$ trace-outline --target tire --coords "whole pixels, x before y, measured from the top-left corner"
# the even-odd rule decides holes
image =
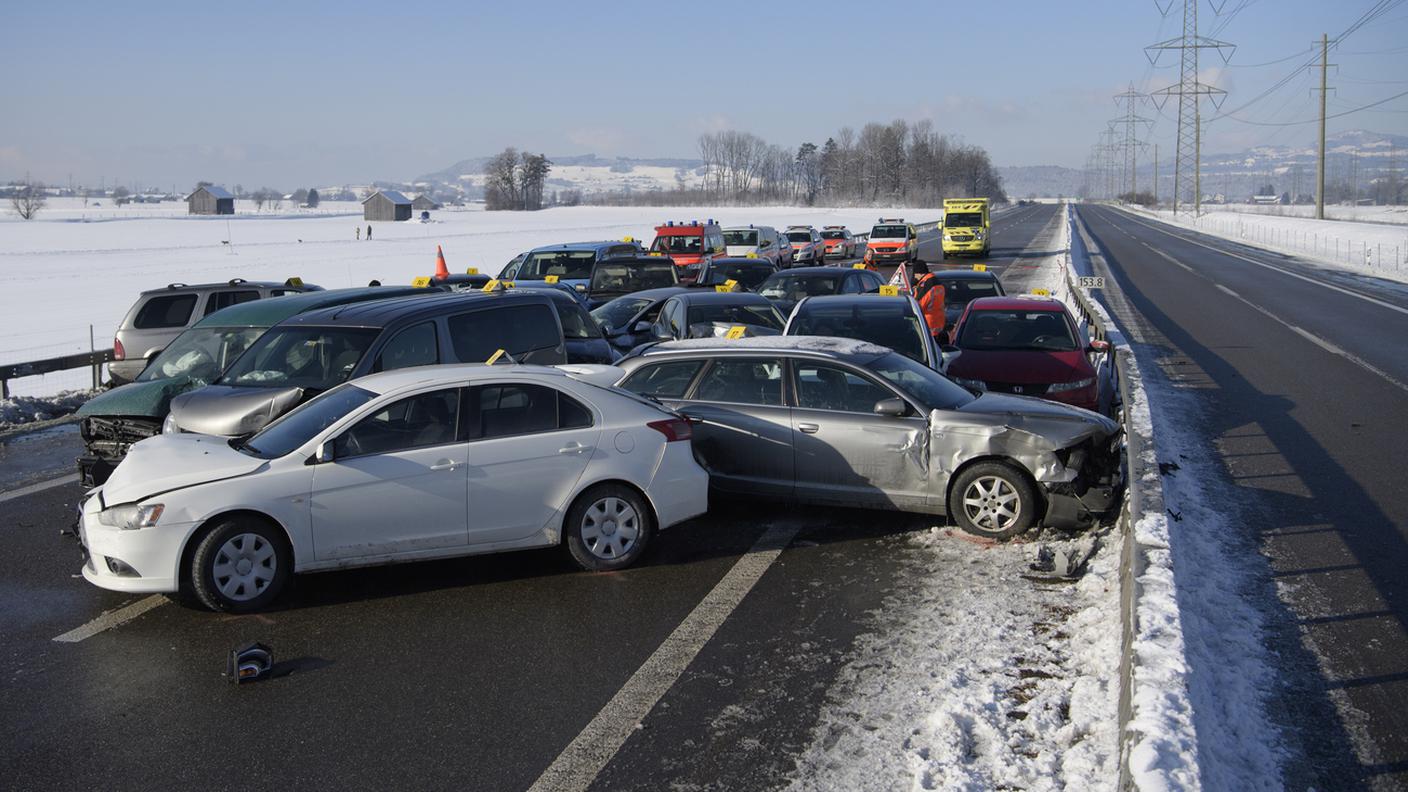
[[[213,611],[244,613],[262,610],[278,597],[290,579],[293,563],[292,552],[282,531],[266,522],[248,517],[233,517],[221,521],[199,539],[185,572],[189,589],[198,603]]]
[[[654,533],[653,516],[643,497],[627,486],[616,484],[602,484],[590,488],[577,497],[567,513],[563,529],[565,545],[574,562],[586,571],[613,571],[629,567],[643,554]]]
[[[998,541],[1005,541],[1026,532],[1037,520],[1039,501],[1035,487],[1026,474],[1013,466],[1002,462],[981,462],[965,469],[955,480],[951,488],[949,511],[961,529],[972,535]]]

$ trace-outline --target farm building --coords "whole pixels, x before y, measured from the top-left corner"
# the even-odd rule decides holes
[[[412,213],[412,201],[399,192],[391,190],[380,190],[363,201],[364,213],[364,219],[370,221],[403,221],[411,219]]]
[[[187,197],[189,215],[234,215],[234,196],[223,188],[216,186],[203,186],[198,188]]]
[[[412,208],[415,212],[439,210],[441,205],[433,201],[429,196],[422,194],[412,200]]]

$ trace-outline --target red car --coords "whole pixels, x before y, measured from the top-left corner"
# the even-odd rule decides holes
[[[1040,397],[1095,411],[1104,406],[1100,372],[1090,358],[1108,352],[1108,343],[1098,340],[1089,342],[1063,303],[1050,297],[1024,296],[978,298],[969,303],[953,332],[953,347],[946,347],[944,374],[959,384],[989,391]]]

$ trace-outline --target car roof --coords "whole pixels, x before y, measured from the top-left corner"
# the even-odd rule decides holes
[[[937,278],[952,280],[974,280],[997,281],[997,277],[993,272],[969,270],[941,270],[929,272]]]
[[[840,276],[852,271],[848,269],[839,267],[817,267],[811,267],[791,268],[777,271],[779,275],[794,276],[800,275],[813,276]]]
[[[551,284],[546,285],[516,286],[514,291],[531,292],[546,295],[550,300],[580,306],[582,301],[574,295],[570,286],[561,287]],[[524,283],[540,283],[536,281],[527,281]]]
[[[426,290],[408,286],[380,286],[337,289],[286,295],[250,301],[225,308],[208,315],[196,323],[194,327],[216,326],[227,327],[269,327],[302,313],[352,303],[387,299],[424,294]]]
[[[623,256],[606,259],[597,262],[593,267],[608,266],[615,266],[623,264],[648,264],[659,265],[664,264],[673,265],[672,260],[664,256],[634,255],[636,256]]]
[[[830,309],[873,309],[901,305],[912,308],[912,299],[909,295],[887,296],[875,294],[853,294],[851,295],[827,295],[807,296],[798,306],[799,313],[809,309],[823,308]]]
[[[682,295],[689,303],[706,304],[720,303],[727,304],[753,304],[772,305],[771,301],[757,294],[749,292],[722,292],[699,289],[686,289]]]
[[[869,358],[892,353],[891,349],[870,342],[840,337],[798,335],[794,336],[759,336],[736,339],[713,338],[690,339],[657,343],[642,352],[645,356],[673,353],[687,353],[703,351],[721,351],[774,352],[780,354],[805,353],[832,357]]]
[[[195,284],[173,283],[161,288],[145,290],[139,294],[144,297],[149,295],[229,288],[247,287],[266,288],[311,289],[317,288],[306,284],[299,286],[294,286],[285,281],[250,281],[236,278],[228,281]]]
[[[752,265],[771,269],[775,269],[775,265],[767,259],[756,257],[752,258],[737,256],[739,257],[726,257],[713,259],[708,266],[715,266],[723,264],[738,265]]]
[[[549,366],[513,364],[458,363],[442,365],[409,367],[371,374],[354,380],[353,385],[380,395],[385,395],[424,385],[460,383],[499,378],[506,376],[518,378],[549,378],[564,379],[570,376],[568,372]]]
[[[598,241],[563,243],[535,247],[528,251],[529,255],[540,252],[557,251],[584,251],[588,250],[599,251],[604,248],[620,245],[628,245],[635,246],[635,242],[626,242],[622,240],[602,240]]]
[[[987,297],[975,299],[969,303],[969,310],[976,311],[986,310],[1041,311],[1047,311],[1066,312],[1065,304],[1053,298],[1035,295],[1013,295],[1011,296]]]
[[[339,325],[337,326],[383,328],[395,322],[405,320],[410,321],[460,309],[470,309],[493,302],[497,303],[544,304],[549,298],[537,291],[506,290],[499,292],[464,291],[460,292],[434,292],[413,296],[319,309],[291,317],[281,324],[300,326]]]

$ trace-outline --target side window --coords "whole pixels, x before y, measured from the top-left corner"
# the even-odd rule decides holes
[[[841,292],[843,294],[857,294],[865,291],[863,278],[857,275],[850,275],[843,281]]]
[[[585,405],[552,388],[535,384],[509,383],[476,386],[466,390],[462,410],[464,418],[461,436],[467,440],[482,440],[592,426],[592,413]]]
[[[458,389],[448,389],[412,396],[396,402],[359,422],[334,440],[334,453],[337,458],[387,453],[454,442],[457,431],[457,411],[460,397]]]
[[[631,245],[621,245],[610,248],[607,253],[607,258],[623,257],[635,255],[635,248]]]
[[[782,405],[782,387],[781,364],[777,359],[730,359],[715,360],[696,387],[693,398],[697,400],[762,405]]]
[[[152,329],[184,327],[190,318],[198,296],[190,292],[189,294],[164,295],[151,298],[140,308],[133,322],[134,329]]]
[[[667,398],[676,399],[683,398],[690,384],[703,364],[703,361],[677,361],[642,367],[634,372],[622,382],[621,387],[636,393],[657,398]]]
[[[797,390],[797,403],[799,408],[841,411],[871,414],[876,402],[895,396],[892,392],[860,376],[840,368],[807,362],[798,362],[795,367]]]
[[[512,259],[502,272],[501,277],[505,279],[511,280],[516,277],[518,271],[522,263],[527,258],[528,253],[521,253]]]
[[[239,291],[225,291],[213,292],[208,295],[203,315],[209,315],[218,310],[237,304],[259,299],[259,292],[255,290],[241,290]]]
[[[679,338],[684,337],[683,318],[683,309],[679,300],[668,300],[661,311],[662,320],[672,336]]]
[[[450,317],[448,323],[453,348],[458,362],[483,362],[501,348],[516,358],[530,351],[555,348],[561,343],[559,323],[552,309],[546,305],[510,305],[494,307]]]
[[[435,364],[439,362],[437,336],[434,321],[427,321],[401,331],[387,343],[378,356],[372,371],[385,371],[416,366]]]

